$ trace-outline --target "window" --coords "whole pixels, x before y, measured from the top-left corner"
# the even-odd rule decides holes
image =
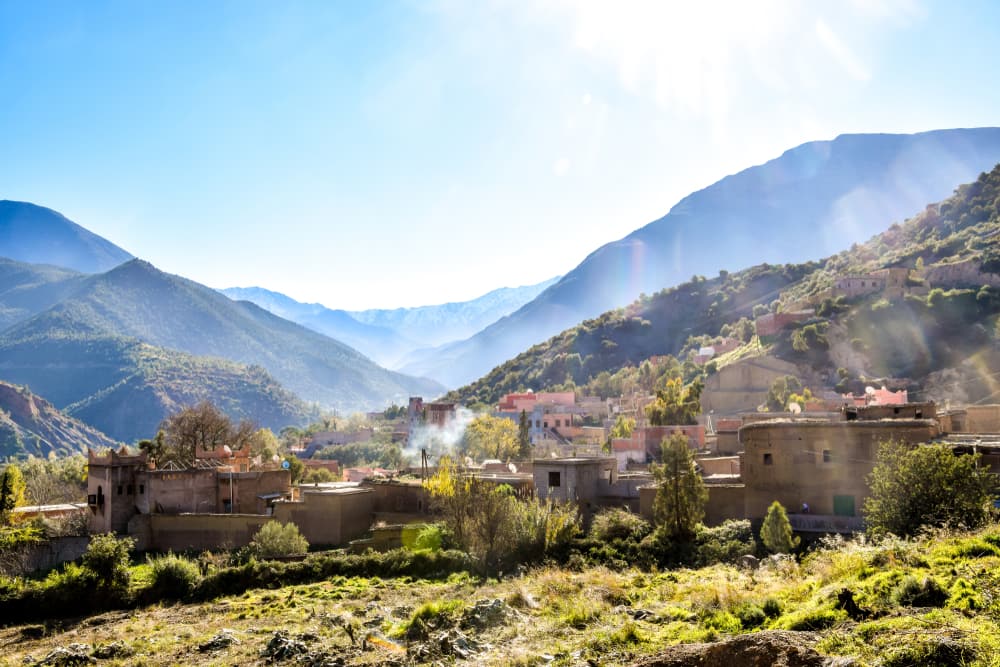
[[[556,419],[555,422],[555,427],[557,427],[557,428],[561,426],[561,421],[560,419]]]
[[[548,428],[548,423],[546,420],[544,423],[543,421],[544,428]]]
[[[550,471],[548,474],[548,485],[550,488],[557,487],[561,487],[561,473],[556,471]]]
[[[130,485],[127,486],[127,495],[131,496],[132,495],[134,494],[134,486],[130,484]]]
[[[117,493],[118,495],[122,495],[123,493],[123,487],[122,485],[118,485],[117,488]]]
[[[824,463],[828,463],[832,461],[832,452],[828,449],[824,449],[822,453],[822,459]]]
[[[772,465],[773,463],[773,458],[771,453],[764,453],[763,456],[763,461],[764,465]]]
[[[140,495],[144,494],[144,484],[139,484],[139,493]]]

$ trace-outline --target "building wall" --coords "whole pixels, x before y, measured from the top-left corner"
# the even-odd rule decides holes
[[[795,365],[770,357],[761,357],[742,361],[726,366],[707,378],[701,399],[702,414],[709,414],[713,412],[718,416],[733,415],[743,412],[756,410],[757,406],[765,402],[769,390],[775,379],[788,375],[799,376],[799,371]]]
[[[153,514],[148,517],[150,528],[150,549],[161,551],[203,550],[225,548],[237,548],[248,545],[260,527],[272,519],[268,516],[229,514],[182,514],[178,515],[162,514]]]
[[[971,405],[964,408],[966,414],[964,426],[965,431],[969,433],[1000,433],[1000,405]]]
[[[136,483],[137,472],[146,468],[146,457],[142,455],[135,456],[114,452],[101,456],[88,452],[88,503],[90,511],[88,522],[91,533],[104,533],[108,532],[123,533],[127,530],[128,520],[137,513],[136,504],[146,492],[144,488],[140,490]]]
[[[609,477],[616,465],[614,457],[603,457],[592,459],[535,460],[533,474],[536,493],[540,499],[550,498],[563,501],[590,501],[598,495],[598,484],[600,479]],[[556,479],[552,474],[558,474],[558,486],[551,484]]]
[[[223,511],[218,496],[217,472],[213,469],[194,469],[180,471],[158,470],[140,472],[136,477],[137,484],[144,485],[145,493],[138,496],[139,501],[137,505],[139,512],[144,514],[159,513],[177,514],[182,513],[218,513]]]
[[[927,442],[938,435],[937,424],[931,420],[900,419],[896,420],[839,422],[774,421],[745,425],[739,433],[745,450],[741,470],[746,489],[745,516],[752,519],[763,518],[770,504],[776,499],[791,512],[798,511],[805,502],[814,514],[835,514],[835,503],[843,504],[853,498],[854,515],[859,514],[864,500],[869,493],[865,479],[874,466],[878,442],[891,438],[910,443]]]
[[[423,517],[429,513],[429,494],[422,484],[417,484],[394,481],[364,481],[361,487],[372,490],[372,511],[379,513],[390,513],[412,515]]]
[[[745,505],[745,484],[711,484],[706,486],[708,493],[708,497],[705,507],[705,515],[703,522],[708,526],[717,526],[729,519],[744,519]]]
[[[294,523],[310,545],[337,546],[343,545],[367,532],[371,526],[373,514],[373,492],[368,488],[345,489],[306,491],[302,492],[302,500],[293,502],[279,502],[274,505],[274,518],[279,521]]]

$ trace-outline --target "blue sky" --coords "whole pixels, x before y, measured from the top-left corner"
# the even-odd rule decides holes
[[[258,285],[337,308],[412,306],[472,298],[497,287],[534,283],[571,269],[591,251],[665,214],[681,197],[726,175],[777,156],[797,144],[849,132],[909,132],[949,127],[1000,125],[1000,86],[993,68],[1000,29],[1000,3],[894,1],[669,3],[591,2],[587,0],[375,2],[0,2],[0,197],[47,205],[163,269],[217,287]]]

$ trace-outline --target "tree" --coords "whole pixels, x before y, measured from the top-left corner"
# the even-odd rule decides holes
[[[272,431],[266,428],[262,428],[253,432],[249,438],[250,450],[250,457],[256,459],[259,457],[261,464],[265,465],[270,464],[273,458],[279,451],[281,443]]]
[[[797,546],[800,541],[798,537],[793,536],[792,529],[785,509],[778,501],[774,501],[769,508],[761,528],[760,537],[765,547],[772,553],[787,553]]]
[[[522,410],[519,418],[518,429],[518,458],[522,460],[530,460],[532,456],[532,448],[530,438],[530,424],[525,410]]]
[[[700,397],[703,387],[701,380],[696,380],[685,387],[680,377],[666,379],[664,387],[656,391],[656,399],[646,407],[646,415],[652,425],[687,425],[697,423],[697,415],[701,412]]]
[[[789,375],[785,375],[774,380],[769,390],[766,400],[766,406],[768,411],[775,412],[782,412],[787,410],[790,398],[793,394],[797,394],[803,391],[801,383],[796,377]]]
[[[14,464],[8,464],[0,478],[0,521],[6,523],[10,521],[12,511],[25,503],[25,493],[26,485],[20,468]]]
[[[912,536],[924,527],[963,526],[971,528],[982,524],[989,518],[989,508],[996,489],[996,476],[979,467],[979,454],[956,455],[949,446],[944,444],[911,446],[899,441],[891,440],[880,444],[876,464],[868,478],[870,493],[863,507],[868,532],[875,535],[889,533],[901,536]]]
[[[303,537],[295,524],[270,521],[262,526],[255,535],[250,546],[261,558],[271,558],[303,554],[307,552],[309,547],[307,540]]]
[[[693,456],[686,437],[681,434],[674,434],[661,442],[662,464],[653,464],[652,471],[657,490],[654,502],[654,517],[660,531],[667,537],[674,539],[684,539],[692,537],[695,533],[696,527],[704,515],[704,507],[707,500],[707,492],[700,474],[696,470]]]
[[[119,538],[110,533],[94,536],[82,558],[82,565],[94,574],[100,587],[112,592],[123,593],[127,591],[130,579],[130,551],[136,546],[131,537]]]
[[[305,471],[305,464],[294,455],[288,455],[285,460],[290,464],[288,469],[290,473],[291,483],[294,484],[298,483],[301,479]]]
[[[479,415],[467,426],[463,439],[463,452],[468,456],[477,461],[488,459],[508,460],[518,455],[519,450],[518,433],[518,427],[511,420],[490,415]]]
[[[253,433],[257,430],[254,424],[248,420],[242,420],[236,425],[210,401],[202,401],[196,405],[187,407],[165,419],[159,426],[164,435],[162,448],[154,442],[154,446],[146,449],[152,455],[154,451],[164,458],[156,460],[158,464],[168,460],[173,460],[184,465],[190,465],[194,462],[197,451],[214,451],[225,446],[235,449],[239,449],[250,440]]]

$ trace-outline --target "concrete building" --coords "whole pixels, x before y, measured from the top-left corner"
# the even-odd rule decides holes
[[[297,501],[279,501],[274,504],[273,517],[277,521],[294,523],[310,545],[341,546],[365,534],[372,524],[374,496],[371,488],[339,486],[335,487],[302,488]]]

